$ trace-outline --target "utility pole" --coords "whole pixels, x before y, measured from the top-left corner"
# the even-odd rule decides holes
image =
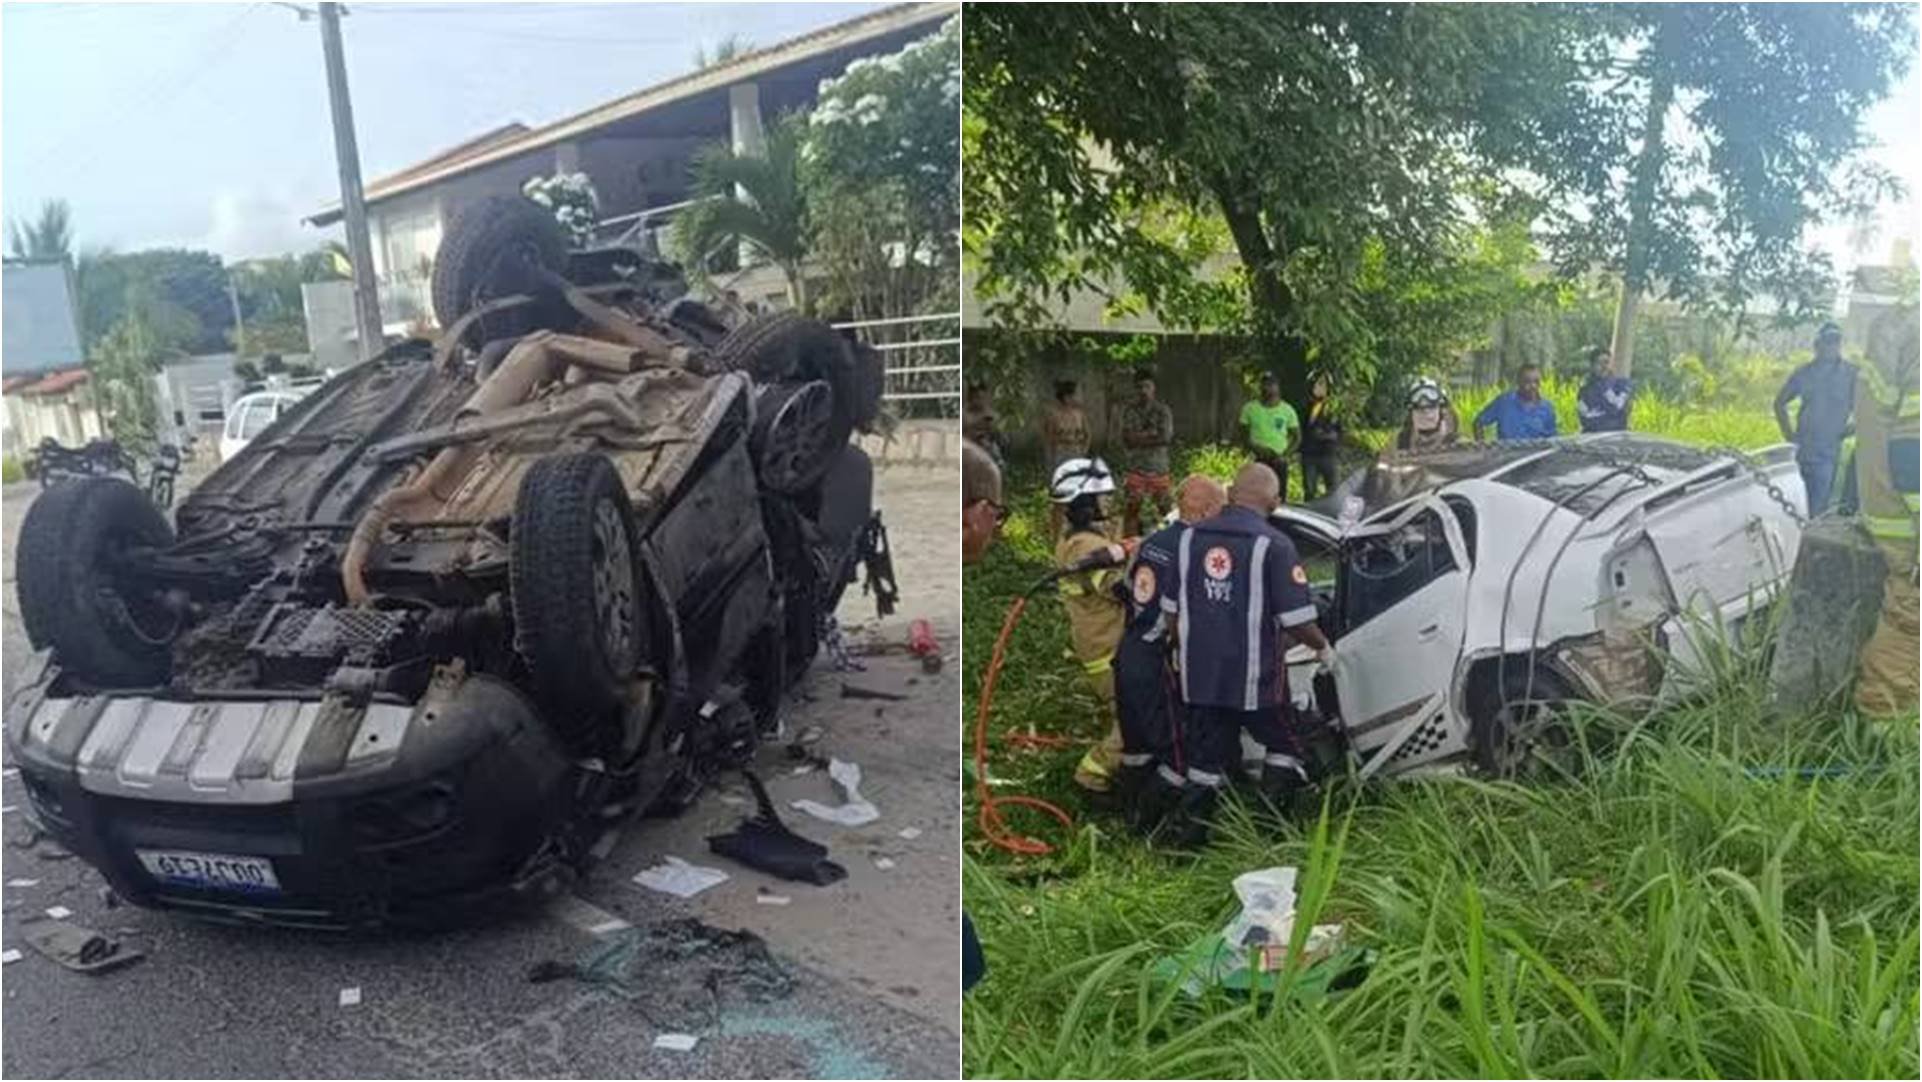
[[[319,17],[339,172],[344,225],[351,264],[355,318],[361,360],[370,359],[384,347],[384,342],[352,114],[347,85],[339,23],[341,4],[333,2],[319,3]]]
[[[245,345],[244,324],[235,281],[232,270],[228,270],[226,277],[226,284],[232,310],[235,330],[234,345],[236,355],[243,355]]]

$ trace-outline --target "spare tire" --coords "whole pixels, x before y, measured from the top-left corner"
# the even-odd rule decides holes
[[[120,478],[77,478],[41,492],[28,509],[18,539],[16,577],[23,624],[33,646],[51,648],[60,664],[84,682],[101,687],[151,686],[165,681],[169,666],[171,641],[178,630],[178,616],[154,605],[135,584],[124,581],[114,565],[117,555],[133,548],[163,548],[173,544],[173,532],[163,514],[140,489]]]
[[[856,346],[826,324],[790,311],[759,315],[738,326],[715,349],[718,369],[744,372],[761,384],[816,381],[827,382],[832,393],[831,416],[823,442],[825,452],[811,472],[818,479],[864,417],[872,418],[867,399],[878,399],[878,390],[863,368],[863,358]]]
[[[485,301],[518,294],[539,295],[548,286],[540,271],[562,274],[567,264],[569,242],[550,210],[519,196],[492,196],[468,206],[454,218],[439,247],[432,270],[431,293],[435,316],[442,329],[450,327],[462,316]],[[524,308],[485,317],[487,338],[507,337],[535,329],[534,313]]]
[[[615,466],[602,454],[578,453],[543,457],[528,470],[519,485],[510,533],[510,593],[517,649],[532,675],[535,692],[561,736],[578,746],[587,744],[621,703],[642,659],[649,656],[639,543],[629,499]]]

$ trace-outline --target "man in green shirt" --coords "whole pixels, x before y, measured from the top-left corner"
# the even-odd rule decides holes
[[[1244,404],[1239,419],[1242,430],[1241,443],[1253,453],[1256,460],[1270,467],[1280,481],[1280,490],[1284,498],[1287,491],[1287,457],[1295,451],[1301,437],[1301,427],[1295,410],[1281,398],[1279,379],[1274,373],[1265,373],[1260,380],[1260,398]]]
[[[1172,440],[1173,418],[1171,408],[1157,398],[1153,369],[1141,368],[1134,375],[1136,398],[1120,407],[1118,427],[1123,448],[1119,456],[1124,469],[1124,537],[1138,537],[1158,529],[1171,501],[1169,446]]]

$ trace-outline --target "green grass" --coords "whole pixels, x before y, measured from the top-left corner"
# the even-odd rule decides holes
[[[10,484],[25,480],[24,466],[12,456],[0,456],[0,483]]]
[[[1015,810],[1012,823],[1058,845],[1051,856],[1016,859],[980,837],[970,790],[963,874],[966,904],[986,948],[990,972],[964,1002],[964,1060],[967,1077],[1915,1077],[1918,1065],[1918,742],[1914,717],[1883,723],[1844,713],[1789,722],[1764,722],[1759,656],[1734,650],[1718,662],[1713,696],[1629,727],[1578,779],[1532,787],[1470,779],[1334,785],[1321,819],[1283,825],[1233,806],[1214,845],[1190,859],[1151,851],[1087,806],[1068,778],[1081,747],[1034,753],[993,747],[995,791],[1045,796],[1076,815],[1075,831]],[[1152,980],[1150,966],[1233,916],[1233,876],[1277,863],[1302,867],[1302,921],[1339,921],[1378,956],[1361,987],[1327,1000],[1186,998]],[[995,704],[993,731],[1025,726],[1090,740],[1098,735],[1095,704],[1070,659],[1058,604],[1043,595],[1017,631]],[[1014,510],[1002,544],[965,575],[967,717],[1007,604],[1048,566],[1038,472],[1017,466],[1008,480]],[[1238,460],[1220,447],[1181,451],[1175,465],[1222,473]],[[1755,418],[1722,418],[1727,429],[1759,431]]]

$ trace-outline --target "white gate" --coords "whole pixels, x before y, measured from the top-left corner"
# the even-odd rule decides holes
[[[961,412],[962,382],[960,312],[932,315],[899,317],[834,324],[835,328],[851,332],[883,354],[887,367],[883,397],[902,418],[958,418]]]

